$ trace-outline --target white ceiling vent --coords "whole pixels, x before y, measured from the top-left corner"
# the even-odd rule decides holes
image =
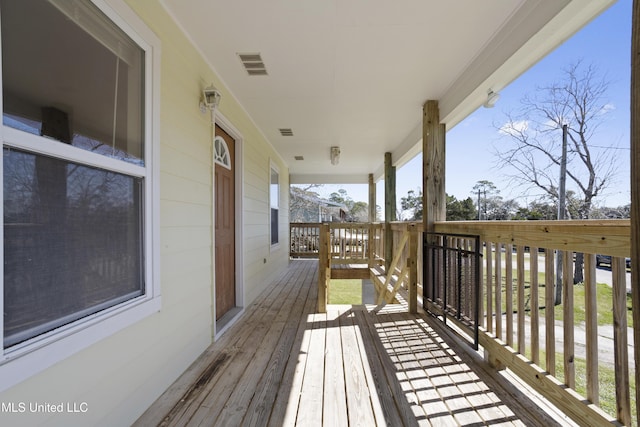
[[[291,128],[280,128],[279,131],[280,132],[282,136],[293,136],[293,133]]]
[[[266,67],[261,57],[260,53],[237,53],[248,75],[252,76],[267,75]]]

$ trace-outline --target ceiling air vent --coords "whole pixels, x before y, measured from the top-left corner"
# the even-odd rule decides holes
[[[304,160],[304,157],[300,155],[296,155],[295,157],[294,155],[295,160],[300,161]]]
[[[245,69],[250,76],[267,75],[266,67],[261,57],[260,53],[237,53]]]
[[[293,136],[293,133],[291,128],[280,128],[279,130],[282,136]]]

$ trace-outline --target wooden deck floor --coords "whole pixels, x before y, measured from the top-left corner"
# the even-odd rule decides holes
[[[245,310],[245,315],[200,357],[137,421],[136,425],[189,426],[315,426],[371,426],[382,425],[485,426],[559,425],[549,418],[540,419],[541,413],[522,396],[513,396],[515,388],[503,390],[492,376],[493,372],[478,367],[455,352],[455,342],[448,343],[430,324],[433,320],[424,315],[409,315],[402,305],[389,305],[375,315],[368,306],[329,306],[327,314],[315,314],[317,287],[317,260],[298,260],[292,262],[289,269],[267,289],[261,298]]]

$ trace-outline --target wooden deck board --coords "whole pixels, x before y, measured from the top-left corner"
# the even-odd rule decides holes
[[[309,352],[302,385],[302,389],[300,393],[300,402],[296,424],[306,426],[322,426],[323,405],[324,359],[326,330],[323,326],[326,321],[326,314],[317,313],[310,316],[313,322],[310,334],[310,339]]]
[[[317,283],[317,269],[307,268],[305,277],[312,280],[306,285],[310,287],[307,300],[302,311],[302,316],[290,327],[296,330],[294,342],[274,404],[269,421],[269,426],[295,426],[299,402],[299,397],[305,370],[310,341],[310,334],[307,327],[307,319],[315,310],[318,290]]]
[[[278,391],[282,386],[282,381],[285,377],[284,372],[292,354],[292,350],[297,337],[298,327],[297,319],[300,319],[305,309],[305,303],[308,299],[310,286],[301,286],[290,311],[289,320],[285,325],[282,335],[282,345],[276,347],[273,352],[269,363],[269,367],[255,388],[256,392],[247,409],[247,414],[243,424],[248,426],[263,425],[265,419],[269,419],[271,410],[274,406]],[[307,276],[302,278],[301,283],[311,285],[313,277],[313,272],[307,272]],[[313,309],[312,307],[307,307],[309,311]]]
[[[549,419],[537,420],[521,408],[517,398],[510,399],[508,393],[498,391],[495,381],[485,382],[486,372],[478,374],[468,359],[459,357],[454,348],[431,325],[431,320],[423,314],[408,314],[405,306],[390,303],[375,314],[372,306],[328,306],[327,314],[314,314],[317,298],[317,260],[295,260],[283,275],[270,286],[259,299],[246,309],[241,319],[202,355],[145,413],[134,425],[191,426],[203,425],[296,426],[403,425],[407,426],[496,425],[512,426],[535,425],[554,426]]]
[[[327,425],[338,426],[348,425],[346,388],[345,381],[345,364],[343,363],[342,334],[339,318],[340,314],[339,310],[333,309],[328,309],[327,316],[326,343],[325,373],[323,399],[325,403],[323,410],[323,424]]]
[[[369,366],[363,361],[358,340],[358,330],[354,323],[352,314],[350,313],[342,318],[344,327],[342,336],[343,340],[342,345],[343,351],[346,391],[349,420],[350,425],[375,425],[375,417],[372,405],[376,403],[370,394],[370,386],[367,382],[367,375],[364,373],[369,370]]]

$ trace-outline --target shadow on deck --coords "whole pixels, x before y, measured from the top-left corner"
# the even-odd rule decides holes
[[[328,306],[327,313],[316,314],[318,261],[297,259],[246,311],[242,318],[215,343],[145,412],[135,425],[189,426],[202,425],[238,426],[269,425],[331,426],[374,425],[408,426],[419,425],[463,426],[508,425],[554,426],[560,414],[549,415],[514,386],[500,380],[502,374],[490,369],[483,361],[464,349],[425,314],[409,315],[405,306],[390,304],[376,314],[371,313],[372,306]]]

